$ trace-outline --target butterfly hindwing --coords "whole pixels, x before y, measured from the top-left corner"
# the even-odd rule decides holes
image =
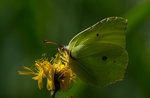
[[[96,45],[98,44],[95,44],[91,45],[86,45],[82,46],[81,50],[83,51],[78,51],[80,55],[81,56],[76,55],[77,57],[72,59],[71,57],[70,60],[70,65],[75,73],[79,76],[79,78],[86,82],[86,83],[97,86],[102,87],[109,84],[113,83],[116,81],[122,80],[123,78],[126,67],[127,66],[128,58],[127,52],[122,48],[114,45],[108,44],[102,44]],[[102,47],[100,50],[99,47]],[[92,54],[91,51],[94,51]],[[87,55],[84,55],[85,54]]]

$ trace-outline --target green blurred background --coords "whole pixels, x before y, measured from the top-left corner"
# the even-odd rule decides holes
[[[49,56],[53,56],[57,51],[57,46],[53,45],[46,45],[41,42],[47,39],[65,45],[67,45],[71,38],[81,31],[94,24],[100,20],[107,17],[118,16],[123,17],[128,19],[127,44],[127,48],[129,55],[129,64],[125,75],[125,79],[112,85],[102,88],[96,88],[88,86],[81,81],[76,85],[69,92],[63,93],[57,93],[55,98],[66,98],[67,95],[71,96],[72,94],[76,98],[150,98],[150,0],[1,0],[0,3],[0,55],[0,67],[0,98],[48,98],[50,97],[49,93],[46,89],[46,83],[44,83],[44,88],[41,90],[38,89],[37,82],[31,79],[32,76],[24,76],[18,75],[17,70],[23,70],[22,66],[24,65],[29,66],[33,65],[35,60],[41,57],[42,53],[46,52]]]

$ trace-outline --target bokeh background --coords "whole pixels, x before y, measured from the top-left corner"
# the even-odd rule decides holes
[[[24,76],[18,75],[17,70],[23,70],[22,66],[24,65],[29,66],[33,65],[35,60],[41,57],[42,53],[47,53],[49,57],[54,55],[57,51],[57,46],[53,45],[46,45],[41,41],[48,39],[55,42],[65,45],[79,32],[94,24],[100,20],[107,17],[118,16],[123,17],[128,19],[127,42],[127,50],[129,54],[129,64],[125,75],[125,79],[112,85],[102,88],[96,88],[88,86],[81,81],[76,85],[70,91],[66,93],[57,93],[56,98],[66,98],[67,95],[71,96],[72,94],[76,98],[150,98],[150,0],[0,0],[0,98],[49,98],[50,94],[46,89],[46,83],[44,83],[45,87],[41,90],[38,89],[37,82],[31,79],[32,76]]]

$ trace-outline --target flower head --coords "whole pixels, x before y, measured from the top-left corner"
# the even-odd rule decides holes
[[[59,90],[60,91],[64,91],[64,92],[68,90],[69,89],[69,85],[74,83],[76,78],[75,72],[74,74],[69,66],[68,61],[68,59],[69,57],[66,51],[62,51],[61,49],[58,49],[59,53],[56,54],[54,59],[53,56],[49,62],[48,58],[44,57],[36,61],[35,62],[35,63],[32,68],[29,68],[24,66],[24,69],[28,70],[28,72],[20,71],[17,72],[21,75],[35,75],[35,76],[31,78],[38,81],[38,85],[39,89],[42,89],[43,88],[43,84],[42,82],[43,78],[46,78],[47,80],[47,90],[51,91],[51,94],[53,94],[57,91]]]

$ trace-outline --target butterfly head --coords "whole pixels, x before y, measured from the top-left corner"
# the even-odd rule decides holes
[[[68,50],[68,46],[61,45],[55,42],[53,42],[49,40],[44,40],[43,42],[47,44],[54,44],[58,46],[59,46],[59,50],[63,52],[67,52],[68,55],[70,55],[70,51]]]
[[[68,55],[70,55],[70,53],[68,49],[68,46],[60,45],[59,49],[63,52],[67,52]]]

